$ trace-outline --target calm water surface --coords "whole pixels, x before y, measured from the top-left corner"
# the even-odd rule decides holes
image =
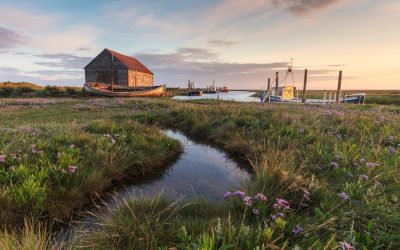
[[[170,137],[180,141],[184,147],[184,152],[176,162],[164,173],[162,177],[149,183],[131,186],[118,195],[121,197],[125,197],[133,195],[144,196],[153,196],[158,194],[162,191],[165,196],[175,198],[179,198],[183,197],[188,198],[200,197],[215,201],[221,200],[226,191],[239,187],[242,182],[250,178],[250,174],[245,169],[238,166],[238,164],[228,158],[226,154],[212,147],[194,142],[189,139],[181,133],[168,130],[165,133]]]
[[[204,94],[201,96],[177,96],[173,97],[173,99],[182,100],[188,100],[207,99],[215,99],[228,100],[242,102],[260,102],[260,98],[254,97],[250,97],[256,92],[242,91],[231,91],[226,93],[210,94]]]

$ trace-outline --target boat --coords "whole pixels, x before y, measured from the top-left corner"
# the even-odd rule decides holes
[[[190,96],[201,96],[203,95],[203,91],[201,90],[190,90],[186,92],[185,95]]]
[[[219,91],[222,92],[229,92],[228,88],[226,86],[222,87],[223,88]]]
[[[154,97],[163,96],[166,90],[165,85],[146,87],[132,87],[117,85],[113,85],[111,90],[110,84],[101,83],[97,83],[93,82],[94,83],[90,83],[84,84],[84,91],[89,94],[106,96],[109,97]]]

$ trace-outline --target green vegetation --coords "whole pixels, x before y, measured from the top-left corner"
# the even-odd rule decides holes
[[[180,152],[179,143],[159,133],[157,128],[143,125],[134,121],[115,122],[109,119],[111,112],[103,114],[90,111],[82,111],[83,116],[74,118],[81,112],[75,109],[83,108],[75,104],[68,112],[62,104],[49,105],[45,102],[25,102],[23,106],[15,105],[11,102],[6,103],[1,113],[2,119],[2,127],[0,127],[0,226],[9,227],[22,224],[25,214],[35,218],[46,217],[49,221],[65,219],[73,215],[74,211],[82,208],[113,185],[113,181],[120,182],[124,180],[136,181],[149,176],[161,169]],[[40,104],[41,109],[32,108]]]
[[[68,97],[66,96],[74,97],[83,95],[82,88],[78,87],[68,87],[48,86],[44,87],[31,83],[22,82],[18,83],[10,82],[2,82],[0,85],[0,98],[5,98],[28,97]]]
[[[400,107],[364,105],[315,106],[311,105],[240,103],[217,101],[176,102],[168,99],[43,99],[30,103],[11,99],[3,101],[0,146],[0,153],[7,158],[0,164],[1,174],[0,203],[4,224],[9,228],[0,235],[1,243],[18,248],[28,247],[37,240],[40,249],[58,246],[50,235],[53,218],[64,220],[76,210],[82,210],[95,193],[102,193],[114,181],[129,172],[133,179],[159,173],[170,153],[179,151],[179,144],[158,133],[158,128],[172,128],[221,148],[239,160],[246,161],[254,170],[255,176],[238,191],[227,190],[226,201],[216,204],[201,200],[185,201],[172,201],[156,197],[152,199],[138,198],[126,198],[116,206],[102,205],[91,211],[96,219],[96,226],[90,229],[78,225],[73,231],[73,238],[63,243],[65,248],[112,249],[292,249],[352,249],[350,245],[360,249],[400,249],[400,164]],[[46,224],[36,227],[29,224],[31,216],[39,216]],[[16,221],[25,217],[25,222],[18,222],[20,230],[15,230]],[[78,166],[77,171],[72,174],[68,166]],[[16,152],[17,160],[12,156]]]

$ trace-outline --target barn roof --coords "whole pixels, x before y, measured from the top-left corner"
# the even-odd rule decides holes
[[[105,51],[106,51],[112,54],[112,55],[129,69],[153,75],[153,72],[151,71],[139,61],[135,58],[130,56],[124,55],[115,51],[111,50],[106,48]],[[90,64],[89,62],[88,66]],[[87,67],[86,65],[85,69]]]

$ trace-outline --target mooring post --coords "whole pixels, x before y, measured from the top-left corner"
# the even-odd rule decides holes
[[[279,78],[278,80],[279,76],[279,72],[276,72],[276,77],[275,92],[275,101],[278,101],[278,92]]]
[[[336,95],[336,103],[339,103],[341,94],[341,90],[342,76],[342,71],[339,71],[339,75],[338,84]]]
[[[304,78],[303,93],[302,98],[302,102],[305,103],[306,101],[306,93],[307,81],[307,77],[308,71],[309,70],[305,69]]]
[[[271,82],[269,77],[268,80],[268,84],[267,88],[268,86],[267,91],[268,102],[270,102],[270,96],[271,92],[270,94],[271,86]]]
[[[326,95],[327,95],[326,91],[324,91],[323,102],[324,105],[326,102]]]

